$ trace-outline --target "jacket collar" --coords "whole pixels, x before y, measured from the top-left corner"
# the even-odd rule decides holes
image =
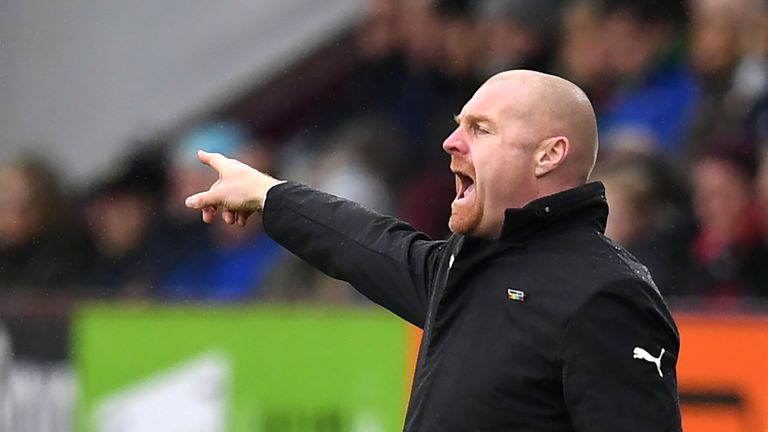
[[[500,238],[501,242],[518,242],[525,241],[532,235],[555,227],[590,226],[601,232],[605,231],[608,212],[608,207],[605,197],[605,190],[602,182],[594,182],[534,200],[522,208],[510,208],[505,211],[505,217]]]

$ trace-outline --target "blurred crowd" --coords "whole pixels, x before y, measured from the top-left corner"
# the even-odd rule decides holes
[[[455,187],[441,143],[454,127],[453,117],[483,81],[500,70],[524,67],[568,77],[587,91],[597,110],[601,144],[600,155],[593,179],[604,181],[611,210],[606,233],[648,265],[664,295],[699,307],[725,309],[752,307],[768,295],[768,1],[755,0],[370,0],[346,57],[347,72],[302,111],[309,111],[288,135],[276,140],[246,122],[217,117],[198,123],[162,142],[131,143],[131,152],[88,187],[63,189],[52,161],[26,154],[0,168],[0,290],[3,294],[62,295],[104,299],[125,298],[170,301],[284,301],[359,302],[359,297],[345,285],[316,273],[264,235],[258,222],[242,229],[221,224],[203,225],[199,214],[183,207],[184,197],[209,187],[215,175],[196,161],[196,149],[223,153],[283,178],[299,181],[356,201],[379,212],[397,215],[437,239],[448,236],[447,217]]]

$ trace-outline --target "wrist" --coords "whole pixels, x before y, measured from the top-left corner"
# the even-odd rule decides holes
[[[267,184],[260,204],[259,213],[262,213],[265,207],[267,199],[269,195],[269,192],[273,187],[286,182],[286,180],[281,180],[270,178]]]

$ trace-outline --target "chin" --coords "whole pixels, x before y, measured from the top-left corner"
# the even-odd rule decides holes
[[[457,225],[450,221],[449,220],[448,226],[451,233],[457,235],[461,235],[465,234],[461,226],[457,226]]]
[[[450,231],[454,234],[461,235],[469,235],[473,233],[477,228],[479,221],[468,220],[456,215],[452,215],[449,220],[448,226]]]

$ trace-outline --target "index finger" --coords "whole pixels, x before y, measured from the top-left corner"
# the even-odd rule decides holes
[[[203,150],[198,150],[198,157],[201,162],[207,165],[215,170],[220,173],[223,168],[224,163],[228,160],[226,157],[219,153],[209,153]]]

